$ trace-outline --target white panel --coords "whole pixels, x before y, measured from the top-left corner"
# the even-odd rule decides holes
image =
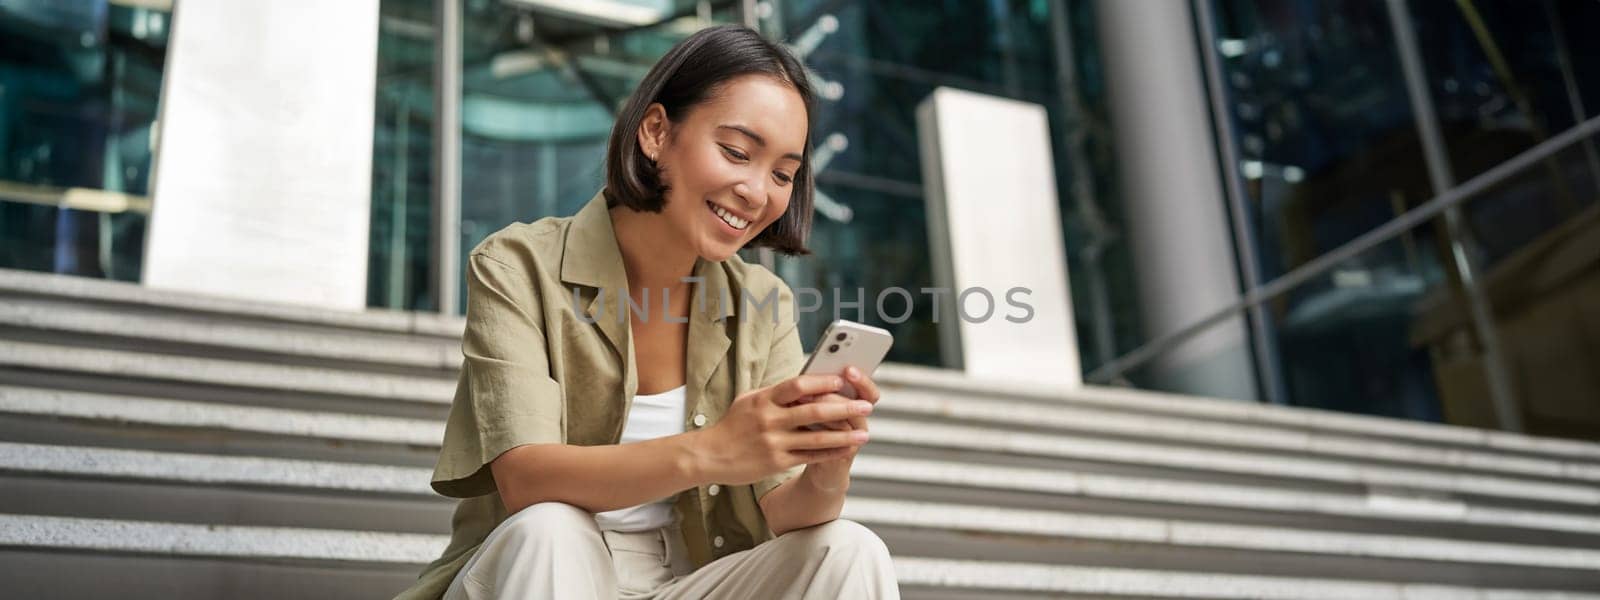
[[[935,284],[956,291],[983,287],[994,297],[995,312],[986,321],[973,322],[957,317],[953,299],[941,299],[940,327],[946,364],[960,364],[969,375],[1070,386],[1082,385],[1046,114],[1040,105],[940,87],[917,108]],[[1021,324],[1005,317],[1027,318],[1027,312],[1008,303],[1007,292],[1014,287],[1030,288],[1031,293],[1015,297],[1018,303],[1032,306],[1032,318]],[[979,294],[968,296],[966,314],[974,318],[981,316],[987,304]]]
[[[199,1],[179,3],[169,46],[159,129],[152,218],[146,242],[145,285],[214,295],[352,309],[365,307],[378,11],[378,0],[275,0],[242,2]]]

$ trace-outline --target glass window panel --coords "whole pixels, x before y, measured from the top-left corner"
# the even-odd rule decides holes
[[[1290,401],[1294,405],[1489,428],[1501,427],[1487,381],[1487,355],[1450,256],[1453,245],[1440,217],[1361,254],[1267,304]],[[1514,403],[1528,433],[1590,437],[1600,432],[1600,404],[1573,400],[1600,397],[1600,379],[1591,367],[1600,363],[1600,311],[1600,206],[1593,201],[1597,194],[1596,180],[1581,144],[1559,154],[1552,162],[1564,166],[1562,182],[1553,181],[1545,166],[1536,164],[1462,205],[1469,230],[1479,243],[1466,245],[1479,269],[1476,279],[1489,305]],[[1583,209],[1570,213],[1561,208],[1562,196],[1550,190],[1561,185],[1590,200]],[[1489,220],[1476,222],[1473,215],[1487,215]]]
[[[44,271],[134,281],[140,278],[152,154],[151,129],[156,117],[170,22],[169,12],[109,4],[101,0],[48,1],[12,0],[0,14],[0,235],[0,267]]]
[[[433,131],[435,17],[433,0],[382,0],[380,7],[374,126],[372,201],[368,279],[368,305],[403,310],[437,310],[429,279],[432,232],[432,190],[434,182]]]
[[[1068,13],[1052,15],[1059,3],[1020,1],[943,5],[936,12],[912,2],[781,2],[778,17],[763,26],[791,40],[809,37],[826,17],[838,25],[819,41],[806,61],[838,94],[820,103],[814,143],[825,146],[831,138],[844,146],[818,175],[819,187],[841,203],[859,211],[870,202],[894,207],[907,228],[923,220],[922,182],[915,109],[937,86],[948,86],[1037,103],[1045,108],[1050,122],[1063,225],[1085,368],[1090,368],[1139,343],[1131,272],[1125,269],[1127,251],[1116,203],[1109,128],[1094,38],[1092,3],[1066,3]],[[897,360],[936,360],[937,342],[933,327],[916,335],[901,334],[900,344],[927,343]],[[884,268],[870,262],[830,262],[846,278],[894,279],[874,272]],[[1068,99],[1061,97],[1062,67],[1078,80],[1076,113],[1068,117]],[[834,227],[868,227],[872,221],[864,220]],[[1072,56],[1075,64],[1057,65],[1058,56]],[[840,249],[818,245],[819,253],[839,253]],[[896,284],[915,291],[913,277]],[[1058,52],[1058,41],[1071,43],[1070,52]],[[1074,179],[1089,179],[1079,191]],[[917,273],[929,270],[927,264],[918,264]]]
[[[1458,337],[1444,334],[1433,325],[1440,313],[1438,306],[1456,294],[1445,271],[1450,265],[1441,262],[1442,228],[1436,221],[1359,255],[1266,304],[1290,405],[1427,421],[1448,421],[1481,426],[1482,372],[1475,347],[1469,353]]]
[[[1017,1],[944,3],[934,8],[917,0],[861,1],[846,2],[782,1],[786,37],[797,36],[825,12],[838,18],[840,42],[828,41],[813,57],[818,65],[837,60],[887,64],[906,71],[923,71],[952,81],[967,80],[965,87],[994,87],[1003,90],[1005,95],[1021,96],[1048,91],[1053,85],[1053,62],[1048,2]]]
[[[1530,433],[1595,439],[1600,432],[1600,376],[1600,306],[1600,163],[1593,152],[1600,136],[1593,136],[1546,161],[1531,165],[1504,182],[1467,201],[1463,211],[1476,244],[1470,247],[1479,270],[1477,280],[1493,311],[1492,318],[1499,337],[1507,375],[1521,408],[1525,429]],[[1469,326],[1467,306],[1456,297],[1438,302],[1436,329],[1460,336]]]
[[[1409,3],[1431,95],[1456,179],[1462,182],[1575,124],[1560,53],[1552,19],[1558,11],[1539,2],[1496,0],[1465,0],[1458,2],[1413,1]]]
[[[809,347],[836,316],[888,329],[897,339],[887,360],[910,363],[939,364],[938,326],[933,321],[932,298],[920,290],[933,287],[932,276],[927,257],[928,240],[921,199],[892,196],[866,190],[839,187],[822,190],[833,200],[851,208],[850,220],[842,223],[818,213],[809,245],[816,254],[806,257],[779,257],[777,271],[800,295],[802,287],[819,291],[810,298],[797,297],[797,302],[817,303],[816,311],[803,313],[800,324],[803,343]],[[905,294],[884,291],[893,288],[905,289],[912,301],[908,307]],[[878,310],[879,295],[884,294],[883,311]]]
[[[671,18],[660,24],[621,31],[532,11],[528,8],[502,2],[467,2],[463,19],[461,248],[462,260],[485,237],[513,222],[530,222],[544,217],[572,215],[603,186],[605,147],[617,110],[655,61],[678,41],[697,30],[733,18],[729,2],[714,3],[708,20],[699,17],[695,3],[645,3],[662,7]],[[464,285],[460,305],[465,306]]]
[[[1384,0],[1358,0],[1332,3],[1285,0],[1215,0],[1209,4],[1216,13],[1217,41],[1232,128],[1241,163],[1235,166],[1244,176],[1262,280],[1270,280],[1379,225],[1407,207],[1430,196],[1422,150],[1396,53]]]
[[[1596,211],[1600,174],[1600,137],[1593,136],[1542,161],[1536,162],[1472,198],[1464,207],[1464,214],[1473,239],[1479,268],[1495,269],[1529,246],[1539,244],[1541,239],[1558,229],[1569,228],[1588,219]]]

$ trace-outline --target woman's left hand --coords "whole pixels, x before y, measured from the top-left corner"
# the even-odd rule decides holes
[[[826,490],[841,489],[847,486],[849,479],[849,470],[854,458],[862,446],[857,446],[854,450],[839,458],[826,461],[808,464],[802,476],[810,476],[815,484]],[[857,399],[867,401],[875,405],[880,398],[880,393],[875,383],[867,376],[854,367],[847,367],[843,375],[845,379],[856,391]],[[868,430],[868,416],[854,416],[845,420],[828,422],[821,425],[834,430]],[[848,402],[854,400],[836,393],[811,396],[807,401],[816,402]]]

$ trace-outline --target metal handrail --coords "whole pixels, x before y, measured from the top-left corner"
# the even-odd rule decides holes
[[[1408,211],[1399,216],[1255,289],[1246,290],[1241,300],[1219,309],[1189,325],[1150,341],[1127,353],[1092,370],[1085,379],[1094,383],[1107,383],[1201,333],[1251,307],[1266,302],[1360,254],[1391,240],[1517,174],[1527,167],[1600,132],[1600,117],[1595,117],[1578,124]]]

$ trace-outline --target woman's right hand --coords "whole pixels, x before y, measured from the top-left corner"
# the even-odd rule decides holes
[[[827,430],[812,431],[802,428],[809,424],[834,422],[871,413],[872,403],[865,401],[796,403],[800,398],[839,392],[843,379],[835,375],[799,375],[768,387],[752,390],[735,398],[721,419],[711,426],[697,432],[694,444],[695,455],[704,479],[734,485],[743,485],[794,466],[840,458],[867,441],[867,431]]]

